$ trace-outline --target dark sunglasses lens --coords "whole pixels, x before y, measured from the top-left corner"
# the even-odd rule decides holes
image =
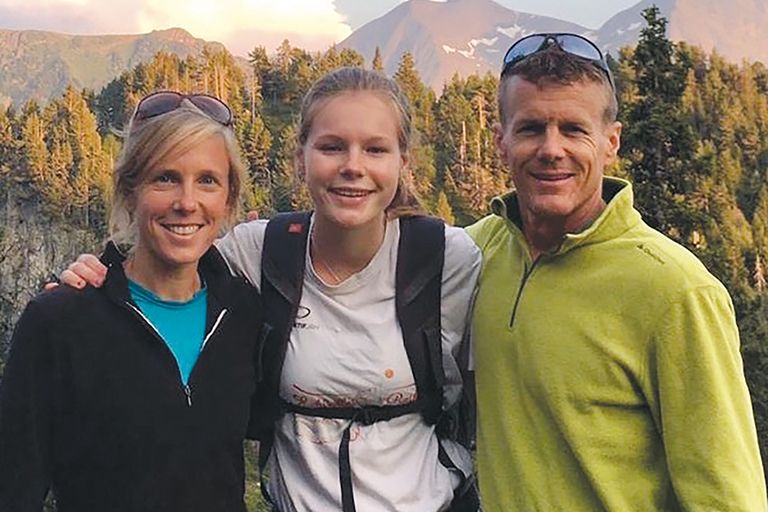
[[[146,97],[141,100],[137,108],[135,118],[141,120],[150,118],[164,114],[178,108],[182,100],[182,96],[173,92],[159,92]]]
[[[545,36],[541,35],[533,35],[522,39],[515,43],[507,52],[504,59],[505,67],[510,64],[518,61],[536,52],[545,40]]]
[[[603,56],[597,47],[587,40],[577,36],[568,34],[557,36],[557,42],[562,50],[568,53],[587,59],[597,61],[603,61]]]
[[[192,95],[189,98],[192,103],[212,119],[224,125],[229,125],[232,121],[232,114],[230,108],[225,104],[216,98],[205,95]]]

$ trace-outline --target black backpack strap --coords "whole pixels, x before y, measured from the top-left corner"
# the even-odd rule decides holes
[[[400,218],[400,235],[396,274],[396,312],[402,331],[406,350],[417,388],[418,396],[426,398],[426,405],[423,412],[427,424],[436,424],[441,415],[444,378],[442,359],[441,323],[440,317],[441,285],[445,247],[444,223],[439,219],[422,216],[413,216]]]
[[[266,384],[274,388],[270,391],[277,391],[287,344],[302,294],[305,266],[306,250],[309,233],[310,212],[292,212],[279,214],[268,222],[263,243],[261,262],[261,292],[264,304],[266,321],[272,326],[272,337],[264,352],[264,368]]]
[[[279,384],[289,337],[295,319],[302,294],[305,266],[306,250],[309,234],[311,212],[292,212],[279,214],[268,222],[264,238],[261,261],[261,291],[264,307],[264,318],[270,329],[270,335],[262,350],[262,363],[266,401],[265,414],[265,431],[260,434],[259,465],[262,493],[267,500],[271,502],[263,476],[272,446],[274,423],[282,413],[282,408],[279,398]]]
[[[435,424],[438,437],[438,459],[443,466],[462,474],[443,447],[441,436],[455,437],[454,425],[447,424],[453,419],[451,413],[443,414],[442,405],[445,376],[442,361],[441,304],[441,290],[445,251],[445,227],[441,220],[429,217],[402,217],[400,225],[401,231],[396,274],[396,306],[398,319],[402,330],[406,349],[417,387],[419,401],[425,400],[425,406],[421,411],[427,424]],[[480,508],[474,477],[463,478],[455,492],[449,512],[474,512]]]

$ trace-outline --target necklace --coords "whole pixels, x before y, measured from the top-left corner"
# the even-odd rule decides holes
[[[316,257],[316,263],[318,263],[328,272],[335,282],[331,284],[340,284],[343,280],[334,270],[329,264],[322,260]]]
[[[319,266],[321,269],[316,268],[315,270],[324,270],[334,281],[326,284],[338,285],[355,272],[350,273],[344,272],[337,272],[330,263],[321,258],[318,252],[315,232],[312,230],[310,237],[310,254],[312,262],[315,267]],[[343,279],[340,274],[347,274]],[[318,276],[321,280],[325,281],[322,276]]]

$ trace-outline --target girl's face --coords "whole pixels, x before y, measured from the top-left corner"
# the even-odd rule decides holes
[[[395,196],[401,172],[407,163],[407,156],[401,152],[398,141],[399,119],[393,104],[383,96],[370,91],[351,91],[336,95],[319,104],[305,144],[299,151],[299,170],[303,172],[313,201],[318,222],[326,222],[344,229],[379,228],[385,221],[385,211]]]

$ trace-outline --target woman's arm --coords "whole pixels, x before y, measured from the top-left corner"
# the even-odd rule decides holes
[[[51,481],[51,457],[54,363],[54,355],[48,335],[55,330],[44,315],[46,307],[34,300],[28,304],[17,324],[12,338],[10,354],[0,385],[0,510],[12,512],[40,512]]]

